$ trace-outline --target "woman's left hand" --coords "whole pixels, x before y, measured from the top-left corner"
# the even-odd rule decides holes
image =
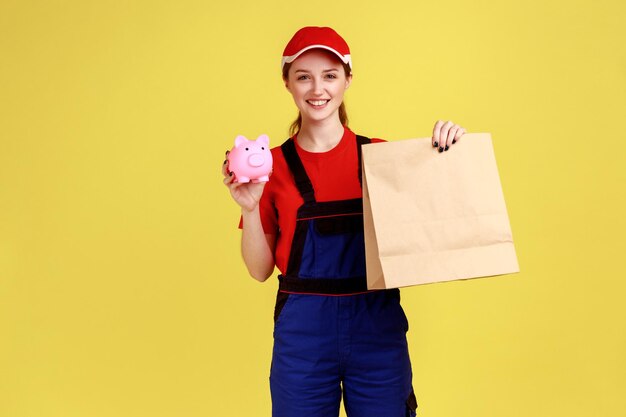
[[[465,129],[451,121],[446,122],[439,120],[434,125],[432,139],[432,146],[438,149],[439,152],[447,151],[452,145],[459,141],[463,134],[466,133]]]

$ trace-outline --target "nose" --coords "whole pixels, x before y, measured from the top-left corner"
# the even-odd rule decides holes
[[[324,91],[323,89],[322,80],[320,79],[315,79],[313,83],[313,93],[316,95],[322,95]]]
[[[262,155],[257,153],[256,153],[249,156],[248,161],[249,165],[253,167],[259,167],[263,165],[264,163],[264,159]]]

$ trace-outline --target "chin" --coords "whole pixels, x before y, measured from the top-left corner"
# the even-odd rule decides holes
[[[306,118],[312,121],[322,121],[333,117],[334,116],[338,117],[338,109],[333,109],[335,110],[315,113],[306,112]],[[301,114],[305,114],[303,113],[301,112]]]

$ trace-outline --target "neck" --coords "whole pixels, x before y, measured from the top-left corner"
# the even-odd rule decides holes
[[[319,153],[328,151],[332,149],[341,141],[344,132],[344,128],[338,118],[330,120],[314,121],[307,121],[303,120],[301,128],[297,136],[297,143],[306,151]]]

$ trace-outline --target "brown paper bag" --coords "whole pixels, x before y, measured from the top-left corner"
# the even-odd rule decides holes
[[[431,144],[431,138],[423,138],[363,145],[362,151],[364,220],[368,289],[394,288],[438,282],[514,273],[519,271],[513,240],[494,155],[490,133],[472,133],[466,135],[447,152],[439,153]]]

